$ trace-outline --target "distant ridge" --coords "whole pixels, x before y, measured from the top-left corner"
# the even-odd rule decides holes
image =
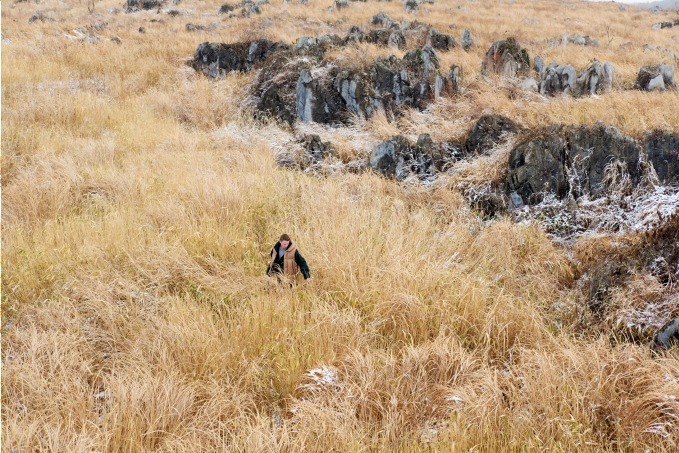
[[[679,0],[661,0],[652,2],[644,3],[635,3],[634,6],[647,9],[670,10],[674,9],[679,10]]]

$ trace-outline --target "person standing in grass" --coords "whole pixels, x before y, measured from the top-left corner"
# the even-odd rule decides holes
[[[288,234],[282,234],[277,242],[274,246],[271,252],[271,260],[266,271],[267,275],[275,275],[280,281],[289,280],[291,285],[296,281],[300,272],[306,281],[311,278],[309,268],[306,261],[297,249],[296,245],[293,244]]]

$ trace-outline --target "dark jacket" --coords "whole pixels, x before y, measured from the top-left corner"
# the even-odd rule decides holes
[[[271,251],[272,255],[275,251],[275,258],[273,264],[269,264],[267,267],[266,274],[268,275],[273,272],[277,272],[282,273],[284,265],[284,258],[281,256],[279,256],[280,242],[277,242]],[[295,262],[299,268],[305,280],[310,278],[310,273],[309,268],[306,261],[297,249],[295,252]],[[288,247],[293,246],[291,241]]]

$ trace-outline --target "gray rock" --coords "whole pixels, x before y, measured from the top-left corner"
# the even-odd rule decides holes
[[[595,60],[591,65],[578,75],[576,82],[576,88],[573,93],[576,95],[583,95],[587,94],[592,95],[610,91],[612,84],[613,71],[612,67],[609,63],[603,64]]]
[[[554,126],[543,131],[536,138],[534,133],[524,141],[520,142],[510,153],[507,185],[509,193],[516,192],[522,199],[525,204],[535,204],[541,201],[544,193],[554,193],[559,199],[571,194],[575,199],[586,194],[596,198],[605,194],[604,179],[606,166],[612,162],[617,161],[625,168],[633,185],[638,184],[640,177],[639,166],[640,146],[631,138],[623,135],[617,129],[598,124],[592,127]]]
[[[370,156],[370,167],[388,176],[395,176],[398,161],[401,155],[397,156],[397,148],[398,144],[395,144],[391,138],[388,142],[381,143],[375,147]]]
[[[524,91],[538,92],[539,91],[539,87],[536,80],[531,77],[525,79],[520,83],[519,87]]]
[[[404,34],[400,29],[394,28],[382,28],[371,31],[365,35],[357,26],[349,35],[347,39],[350,41],[362,42],[363,41],[388,47],[404,49],[406,45],[406,39]]]
[[[643,140],[643,147],[646,152],[648,160],[653,166],[658,177],[659,183],[667,185],[672,184],[679,184],[679,135],[673,133],[657,130],[645,133]]]
[[[349,5],[348,0],[335,0],[334,4],[336,9],[338,9],[347,8]]]
[[[523,199],[521,197],[516,191],[513,191],[509,193],[510,207],[512,209],[519,209],[523,207],[524,205]]]
[[[359,42],[363,42],[365,39],[365,34],[361,28],[356,25],[352,25],[345,39],[345,43],[354,42],[358,43]]]
[[[46,22],[54,22],[54,19],[41,11],[37,11],[36,13],[31,16],[28,20],[29,23],[33,23],[37,21]]]
[[[218,13],[219,14],[226,14],[233,11],[235,8],[236,7],[228,3],[225,3],[220,6]]]
[[[206,42],[200,44],[195,51],[193,59],[189,63],[196,71],[200,71],[212,78],[220,77],[232,71],[247,72],[256,64],[265,60],[275,53],[288,50],[289,46],[285,44],[264,40],[256,40],[254,41],[229,44]]]
[[[297,118],[303,122],[334,123],[340,122],[342,110],[342,103],[338,93],[331,89],[325,89],[321,83],[313,77],[308,69],[303,69],[300,73],[297,83],[296,92],[296,106]]]
[[[125,8],[125,12],[129,13],[141,10],[152,10],[161,8],[165,6],[167,0],[126,0]]]
[[[192,32],[196,31],[200,31],[205,30],[205,27],[202,25],[195,24],[191,23],[187,23],[185,26],[186,31]]]
[[[649,81],[646,89],[649,91],[652,91],[656,90],[661,91],[665,90],[665,84],[663,78],[663,77],[660,73],[659,75]]]
[[[530,60],[529,55],[526,49],[522,48],[514,38],[509,38],[505,40],[494,42],[485,55],[482,62],[481,71],[483,75],[498,74],[506,78],[513,78],[523,75],[527,75],[530,70]]]
[[[419,9],[419,3],[415,0],[404,0],[404,9],[408,12],[413,13],[418,11]]]
[[[442,51],[447,51],[455,47],[456,45],[455,39],[451,36],[446,34],[439,33],[435,28],[431,28],[428,34],[427,39],[427,44],[431,46],[434,49]]]
[[[308,49],[318,44],[318,40],[314,37],[302,37],[298,38],[295,44],[295,49],[299,50],[302,49]]]
[[[465,142],[464,149],[467,154],[485,154],[491,151],[500,144],[505,142],[506,138],[506,134],[515,133],[521,130],[520,126],[515,123],[507,117],[500,115],[483,115],[475,122],[470,131]]]
[[[602,64],[595,60],[589,67],[576,76],[576,70],[570,65],[562,66],[555,63],[550,64],[547,68],[539,87],[540,94],[553,95],[561,93],[576,95],[577,96],[589,94],[590,95],[603,93],[611,90],[614,71],[612,65],[609,63]]]
[[[471,33],[469,29],[465,29],[462,35],[461,39],[462,45],[464,50],[467,51],[471,48],[474,42]]]
[[[540,55],[536,56],[535,55],[533,68],[537,73],[540,78],[543,78],[545,74],[546,68],[544,61]]]
[[[390,33],[387,43],[387,47],[393,48],[404,49],[406,46],[406,41],[404,33],[400,30],[395,30]]]
[[[654,65],[652,66],[643,66],[639,72],[636,81],[636,86],[641,89],[649,91],[654,90],[663,90],[669,87],[674,87],[674,67],[669,65]]]
[[[441,166],[444,156],[444,150],[440,145],[436,145],[428,134],[422,134],[418,139],[417,145],[412,145],[404,136],[394,136],[387,141],[376,146],[373,150],[370,157],[370,167],[386,176],[401,180],[411,176],[416,176],[420,178],[429,178],[436,172],[435,156]]]
[[[393,21],[387,13],[380,12],[372,17],[371,22],[374,25],[379,25],[384,28],[390,28],[394,25],[398,26],[398,24]]]
[[[679,318],[675,318],[664,325],[656,334],[653,339],[653,346],[657,348],[664,348],[666,349],[671,347],[674,345],[679,345]]]
[[[334,147],[330,142],[323,142],[319,135],[313,134],[302,136],[300,141],[304,148],[304,153],[303,166],[308,167],[320,163],[327,157],[336,154]]]
[[[351,114],[366,118],[371,116],[379,109],[383,109],[390,119],[404,108],[424,109],[439,96],[451,96],[456,92],[459,81],[459,70],[445,76],[438,71],[438,58],[430,46],[409,51],[401,60],[393,55],[388,58],[379,58],[367,67],[347,70],[324,58],[323,52],[309,49],[274,51],[262,65],[256,80],[251,87],[252,96],[248,102],[256,106],[256,115],[265,114],[292,124],[296,120],[318,122],[328,124],[344,123],[349,120]],[[304,51],[304,59],[299,57]]]

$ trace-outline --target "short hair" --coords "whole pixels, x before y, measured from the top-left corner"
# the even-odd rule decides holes
[[[291,239],[289,235],[287,234],[282,234],[279,239],[281,241],[286,241],[291,242]]]

